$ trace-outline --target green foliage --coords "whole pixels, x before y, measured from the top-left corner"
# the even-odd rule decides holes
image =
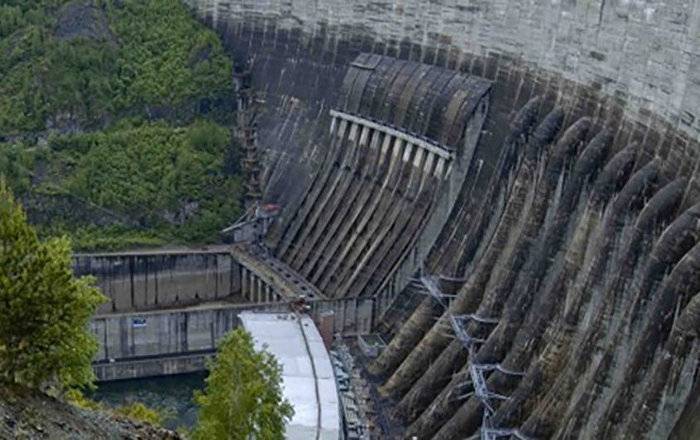
[[[264,351],[255,351],[252,338],[245,330],[239,328],[226,335],[220,343],[217,356],[210,366],[210,374],[207,379],[205,392],[195,394],[195,400],[199,406],[198,423],[192,434],[194,440],[224,439],[235,440],[259,439],[264,440],[284,439],[284,425],[294,414],[293,408],[283,397],[281,387],[281,369],[272,355]]]
[[[73,276],[71,266],[71,250],[67,238],[57,238],[42,242],[38,238],[33,228],[28,225],[23,210],[8,191],[3,180],[0,184],[0,378],[5,381],[13,382],[33,387],[39,387],[48,383],[62,387],[90,386],[93,379],[91,361],[97,349],[97,343],[87,327],[89,320],[96,309],[105,299],[93,285],[92,278],[77,278]]]
[[[71,234],[80,248],[115,248],[132,244],[161,244],[165,242],[205,242],[218,238],[218,231],[238,217],[240,210],[239,202],[241,191],[238,177],[227,176],[223,169],[223,158],[229,142],[229,130],[207,121],[198,121],[186,128],[173,128],[164,123],[153,123],[96,133],[55,138],[51,141],[53,174],[66,176],[61,183],[65,190],[79,198],[97,206],[108,207],[109,211],[130,221],[126,226],[106,228],[82,227],[68,227],[62,230]]]
[[[219,158],[223,158],[222,154],[230,141],[229,131],[209,121],[200,120],[191,126],[187,133],[187,138],[190,144],[193,148],[202,152],[214,155]]]
[[[29,189],[31,182],[31,169],[33,165],[33,154],[22,145],[18,144],[5,145],[0,143],[0,173],[13,190],[19,193],[23,193]]]
[[[161,426],[166,418],[164,414],[139,402],[135,402],[130,404],[118,407],[113,411],[116,413],[137,421],[148,423],[157,426]]]
[[[62,39],[56,35],[56,21],[66,0],[4,0],[0,6],[0,110],[0,136],[36,134],[52,127],[75,129],[112,127],[102,132],[50,137],[49,148],[20,143],[0,144],[0,171],[15,191],[48,194],[67,193],[131,221],[106,227],[55,222],[43,231],[52,235],[71,234],[75,244],[84,249],[105,249],[136,245],[159,245],[167,242],[212,241],[219,229],[239,216],[240,181],[224,172],[222,162],[229,146],[228,129],[201,120],[181,129],[165,123],[145,124],[129,116],[151,117],[157,111],[171,112],[194,101],[221,96],[229,88],[231,65],[215,35],[192,19],[180,0],[105,0],[96,2],[110,26],[108,35]],[[2,183],[0,195],[0,379],[37,387],[48,382],[65,387],[89,386],[94,376],[89,365],[97,346],[86,328],[88,320],[103,298],[86,278],[75,280],[70,270],[70,249],[67,239],[40,240]],[[159,424],[163,415],[137,403],[117,410],[128,417]],[[101,406],[76,391],[69,391],[67,398],[78,406],[96,410]],[[40,187],[31,188],[37,162],[43,165]]]
[[[33,220],[39,216],[38,229],[42,236],[69,235],[79,249],[109,249],[169,243],[203,243],[218,239],[218,231],[239,216],[240,185],[237,176],[236,152],[231,147],[229,130],[210,121],[194,121],[198,101],[214,102],[229,94],[232,65],[216,35],[195,20],[180,0],[4,0],[0,6],[0,118],[0,139],[21,139],[0,145],[0,170],[15,193],[24,200]],[[208,116],[233,120],[232,116],[216,113]],[[159,119],[168,122],[143,123]]]
[[[215,92],[226,90],[230,83],[231,63],[223,54],[221,44],[213,32],[207,31],[190,17],[182,2],[175,0],[124,0],[119,8],[111,1],[109,10],[115,30],[121,40],[118,87],[122,90],[120,106],[127,107],[144,104],[175,104],[187,98],[197,96],[214,96]]]
[[[148,128],[90,135],[92,145],[88,152],[82,156],[78,164],[76,173],[69,185],[71,192],[80,195],[101,206],[106,206],[142,221],[154,218],[160,212],[168,208],[177,206],[180,198],[187,197],[197,198],[204,182],[199,181],[196,176],[205,175],[207,166],[213,166],[211,158],[206,158],[192,150],[182,134],[171,130],[167,126],[155,125]]]
[[[22,11],[19,6],[4,5],[0,5],[0,38],[4,38],[25,25],[24,17]]]
[[[78,389],[69,389],[65,394],[64,399],[65,397],[66,401],[80,408],[90,410],[97,411],[104,410],[103,405],[87,397]]]
[[[64,397],[66,401],[79,408],[95,411],[109,412],[109,411],[136,421],[143,422],[156,426],[162,426],[172,415],[167,411],[151,408],[140,402],[134,402],[112,408],[107,407],[103,404],[87,397],[78,389],[70,389],[65,393]]]
[[[194,100],[218,96],[229,88],[232,66],[215,34],[190,17],[185,5],[180,0],[105,0],[94,3],[96,14],[105,19],[109,26],[107,34],[60,39],[55,30],[58,17],[67,12],[60,7],[66,0],[5,1],[0,9],[0,78],[0,135],[11,135],[44,130],[54,125],[61,127],[98,127],[120,115],[131,114],[149,115],[154,107],[176,107]]]
[[[52,225],[52,227],[43,229],[41,234],[46,236],[69,235],[74,248],[86,251],[114,251],[129,248],[159,247],[176,241],[173,237],[157,230],[149,229],[143,230],[117,225],[102,227],[94,226],[76,227],[60,225]],[[183,240],[184,244],[189,240]]]

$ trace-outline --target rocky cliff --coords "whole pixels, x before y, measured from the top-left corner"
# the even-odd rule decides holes
[[[0,439],[83,439],[87,440],[98,439],[141,439],[145,440],[156,439],[181,439],[180,435],[174,432],[154,427],[144,423],[136,422],[123,417],[106,413],[81,409],[37,392],[3,384],[0,388]]]

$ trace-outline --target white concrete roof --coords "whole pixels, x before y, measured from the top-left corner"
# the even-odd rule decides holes
[[[312,440],[317,438],[325,440],[336,440],[340,438],[340,418],[337,388],[329,356],[316,326],[308,316],[302,316],[298,320],[294,314],[242,312],[239,316],[245,329],[253,336],[257,350],[264,348],[275,356],[282,368],[283,393],[293,406],[295,413],[286,430],[286,438],[293,440]]]

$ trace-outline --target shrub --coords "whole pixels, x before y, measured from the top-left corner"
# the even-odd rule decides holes
[[[148,423],[152,425],[158,426],[162,425],[166,418],[166,416],[154,409],[148,407],[142,403],[138,402],[135,402],[130,404],[118,407],[114,411],[116,413],[137,421]]]

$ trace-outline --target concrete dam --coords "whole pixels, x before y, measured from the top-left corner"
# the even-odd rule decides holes
[[[373,335],[383,342],[375,356],[354,353],[369,387],[378,438],[457,439],[695,439],[700,437],[700,143],[700,4],[686,1],[475,1],[187,0],[199,18],[221,35],[229,53],[249,72],[252,88],[265,99],[257,124],[263,201],[282,207],[263,240],[201,250],[75,256],[76,272],[96,274],[109,300],[92,323],[103,346],[95,366],[101,379],[201,370],[218,337],[237,324],[241,310],[281,310],[302,298],[319,324],[332,311],[332,332],[345,337]]]

